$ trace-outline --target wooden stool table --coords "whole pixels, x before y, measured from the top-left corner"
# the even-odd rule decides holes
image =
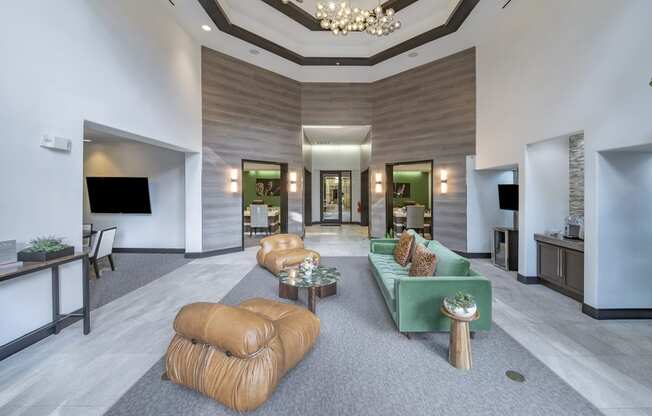
[[[481,316],[478,310],[474,315],[468,319],[451,314],[443,305],[440,312],[451,319],[451,325],[449,347],[449,362],[455,367],[459,369],[469,370],[472,366],[472,358],[469,323],[476,320]]]

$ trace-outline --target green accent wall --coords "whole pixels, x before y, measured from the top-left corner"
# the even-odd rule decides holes
[[[280,179],[280,171],[274,170],[275,171],[258,170],[256,171],[245,171],[243,176],[244,182],[244,200],[245,208],[249,206],[254,199],[259,199],[256,194],[256,178],[271,179]],[[266,196],[262,198],[265,204],[269,206],[280,207],[280,196]]]
[[[409,171],[402,171],[393,173],[393,183],[409,183],[411,188],[410,192],[411,192],[410,198],[394,198],[393,202],[395,207],[402,206],[402,203],[406,201],[414,201],[429,208],[430,208],[429,193],[429,175],[427,172]]]

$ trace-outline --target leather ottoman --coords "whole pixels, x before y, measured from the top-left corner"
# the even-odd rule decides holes
[[[319,253],[312,250],[305,249],[303,241],[299,236],[291,234],[279,234],[264,238],[260,242],[260,248],[257,254],[258,263],[276,275],[280,272],[289,268],[296,267],[307,257],[314,257],[319,263],[320,257]]]
[[[176,334],[173,338],[166,354],[166,367],[167,375],[171,381],[195,390],[237,411],[248,411],[258,408],[273,394],[280,379],[291,369],[298,364],[315,343],[320,331],[320,320],[305,308],[264,299],[251,299],[235,307],[210,303],[195,303],[183,307],[175,318],[174,327]]]

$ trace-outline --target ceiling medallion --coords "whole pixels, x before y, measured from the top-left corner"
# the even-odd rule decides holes
[[[355,7],[352,8],[350,2],[343,1],[338,3],[333,1],[326,2],[328,3],[318,2],[317,5],[316,17],[321,21],[321,27],[330,30],[335,35],[346,35],[350,32],[366,32],[371,35],[380,36],[386,36],[393,32],[401,27],[401,22],[395,19],[395,11],[390,8],[384,10],[380,4],[375,8],[371,10],[366,10]]]

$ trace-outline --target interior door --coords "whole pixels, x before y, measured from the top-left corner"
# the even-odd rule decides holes
[[[341,201],[342,189],[342,183],[341,172],[322,171],[320,181],[321,185],[320,196],[321,223],[326,224],[342,224],[342,205]]]
[[[312,225],[312,184],[311,173],[307,168],[304,172],[304,225],[308,226]]]
[[[362,210],[361,215],[361,222],[360,220],[362,226],[369,226],[369,170],[367,169],[361,173],[361,206]]]

